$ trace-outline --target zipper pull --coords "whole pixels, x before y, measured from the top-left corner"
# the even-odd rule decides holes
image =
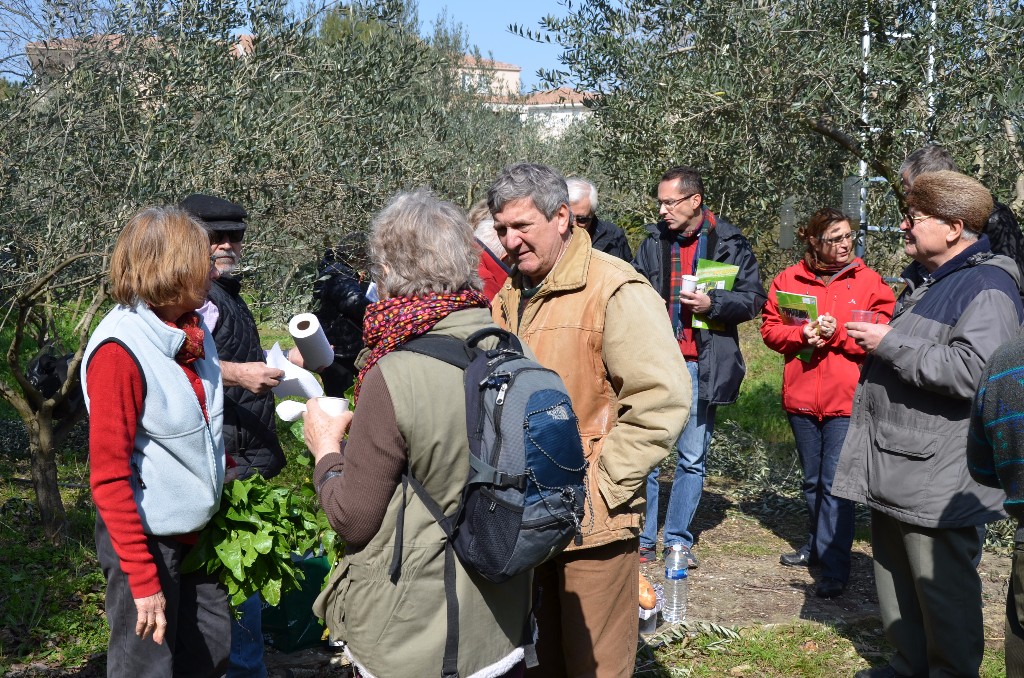
[[[506,380],[501,386],[495,401],[495,405],[502,405],[504,401],[506,392],[509,384]]]

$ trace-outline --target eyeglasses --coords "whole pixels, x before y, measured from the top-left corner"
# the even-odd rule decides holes
[[[225,241],[225,237],[230,243],[238,243],[242,241],[245,233],[245,229],[236,229],[234,230],[212,230],[208,231],[209,240],[211,245],[216,245]]]
[[[829,238],[820,238],[820,241],[825,245],[832,246],[836,246],[844,242],[851,242],[855,236],[853,231],[846,232],[847,233]]]
[[[907,212],[904,216],[904,221],[909,221],[912,225],[916,225],[918,223],[929,219],[934,217],[931,215],[913,215]]]
[[[664,207],[671,210],[679,203],[683,201],[693,197],[697,193],[693,193],[679,198],[666,200],[656,200],[656,203],[659,208]]]
[[[589,225],[595,220],[593,215],[586,216],[574,215],[574,220],[575,224],[585,227],[589,227]]]

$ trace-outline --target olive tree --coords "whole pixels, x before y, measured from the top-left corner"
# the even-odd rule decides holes
[[[706,176],[712,205],[750,226],[755,240],[768,247],[782,202],[793,196],[803,212],[840,202],[842,177],[858,174],[862,161],[872,182],[869,198],[874,223],[893,219],[902,200],[896,171],[908,152],[930,141],[947,145],[962,166],[1020,209],[1024,204],[1021,130],[1024,77],[1020,70],[1024,49],[1019,37],[1024,21],[1020,0],[937,0],[934,14],[926,3],[891,0],[851,3],[838,0],[581,0],[564,16],[543,18],[539,30],[510,27],[529,38],[555,41],[564,47],[561,69],[544,74],[551,84],[567,83],[593,94],[595,150],[607,180],[617,185],[621,211],[654,215],[646,197],[660,172],[676,162],[696,165]]]
[[[4,69],[24,80],[0,99],[0,240],[10,251],[2,261],[0,336],[7,342],[0,394],[15,410],[29,432],[32,480],[47,533],[59,539],[66,519],[57,484],[56,447],[75,419],[54,420],[54,412],[77,386],[77,372],[91,328],[109,304],[104,278],[113,241],[130,215],[145,205],[174,203],[195,191],[219,194],[245,206],[250,215],[244,265],[255,312],[280,319],[306,305],[313,261],[345,232],[364,232],[371,216],[396,189],[432,184],[440,194],[467,204],[498,166],[539,147],[517,116],[497,114],[459,89],[455,51],[419,37],[408,5],[396,0],[357,3],[329,12],[319,7],[295,16],[278,0],[212,0],[202,3],[111,0],[0,0],[0,23],[23,34],[0,33],[0,42],[22,46],[0,57]],[[73,355],[69,377],[49,398],[27,380],[23,366],[40,343],[59,339]]]

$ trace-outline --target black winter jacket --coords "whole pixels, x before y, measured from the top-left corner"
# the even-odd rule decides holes
[[[240,477],[244,478],[258,472],[266,478],[276,476],[284,466],[286,460],[277,437],[274,415],[275,401],[273,393],[255,394],[239,386],[224,389],[224,420],[223,431],[226,451],[238,464]],[[239,363],[265,361],[255,321],[240,293],[240,282],[235,278],[224,276],[213,282],[209,297],[218,308],[219,317],[212,333],[220,360]]]
[[[632,260],[633,256],[623,230],[614,223],[597,218],[594,224],[594,231],[590,236],[593,249],[606,253],[628,262]]]
[[[362,333],[365,309],[369,303],[364,294],[365,290],[356,271],[333,250],[327,250],[318,267],[318,277],[313,286],[314,312],[335,352],[335,361],[350,371],[355,371],[354,362],[363,347]]]
[[[733,290],[710,290],[711,307],[707,314],[707,319],[723,322],[726,328],[722,331],[706,330],[695,330],[698,349],[698,398],[715,405],[734,403],[738,397],[740,386],[745,375],[745,364],[739,348],[737,325],[758,317],[768,297],[761,283],[758,265],[749,243],[738,228],[721,217],[716,217],[716,227],[708,236],[708,259],[739,266]],[[665,270],[667,257],[666,248],[675,236],[662,222],[644,226],[650,235],[640,244],[632,264],[646,278],[668,304],[670,271]]]

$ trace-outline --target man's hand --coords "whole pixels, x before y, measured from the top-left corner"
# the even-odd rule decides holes
[[[257,394],[265,393],[279,385],[284,375],[282,370],[269,367],[266,363],[260,362],[236,363],[222,361],[221,366],[223,383],[226,387],[238,386]]]
[[[305,369],[304,359],[299,348],[296,346],[290,349],[289,349],[287,357],[292,364]],[[325,369],[330,366],[330,363],[317,371],[321,372]],[[333,351],[334,346],[330,345]]]
[[[324,412],[315,398],[307,401],[306,410],[303,416],[304,424],[304,436],[307,447],[317,463],[325,455],[342,451],[342,440],[347,432],[353,417],[353,413],[348,411],[344,412],[338,416],[332,416]]]
[[[709,295],[699,291],[692,292],[680,292],[681,304],[686,307],[694,314],[705,314],[711,307],[711,299]]]
[[[849,322],[845,324],[848,335],[853,338],[860,347],[869,353],[873,352],[881,341],[892,328],[888,325],[860,322]]]
[[[134,599],[137,610],[137,621],[135,631],[137,636],[144,639],[151,633],[154,642],[162,645],[167,627],[167,622],[164,611],[166,606],[166,601],[162,591],[144,598]]]

